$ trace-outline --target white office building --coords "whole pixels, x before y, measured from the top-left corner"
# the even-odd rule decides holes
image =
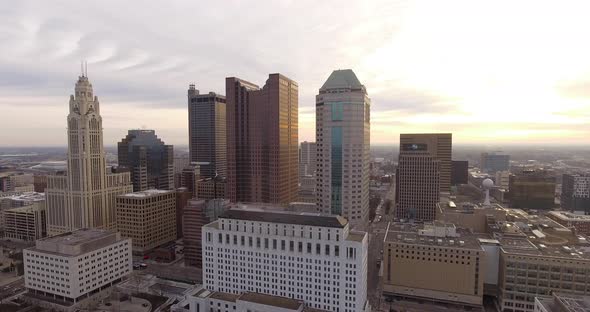
[[[333,71],[316,96],[316,119],[317,173],[316,203],[320,212],[329,214],[340,215],[348,219],[353,227],[363,229],[369,222],[370,146],[370,100],[365,89],[351,69]]]
[[[348,312],[364,311],[368,310],[367,293],[367,264],[368,234],[364,232],[350,230],[349,222],[341,216],[313,214],[263,211],[248,209],[232,209],[227,211],[217,220],[203,227],[202,243],[203,247],[203,284],[207,290],[236,294],[251,292],[294,299],[303,301],[307,307],[329,311]]]
[[[94,229],[82,229],[77,231],[37,240],[35,247],[28,248],[23,250],[25,278],[25,286],[32,297],[66,306],[70,306],[107,288],[117,283],[132,271],[131,240],[127,238],[121,238],[120,233]]]

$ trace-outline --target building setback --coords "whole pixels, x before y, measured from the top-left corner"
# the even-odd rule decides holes
[[[316,134],[317,156],[317,170],[316,203],[319,211],[326,214],[340,215],[348,219],[353,227],[365,227],[369,221],[369,190],[370,168],[370,101],[365,86],[361,84],[351,69],[333,71],[321,88],[316,96]]]
[[[174,191],[164,190],[148,190],[122,195],[117,197],[117,210],[118,230],[124,236],[132,239],[134,254],[143,254],[152,250],[159,246],[167,243],[176,240],[176,195]]]
[[[227,211],[218,220],[203,227],[203,284],[206,289],[239,295],[248,292],[252,292],[304,301],[308,307],[330,311],[353,312],[368,310],[367,293],[367,270],[368,234],[364,232],[350,230],[350,226],[347,220],[341,216],[313,214],[269,212],[257,210],[232,209]]]
[[[102,118],[100,114],[100,105],[87,76],[83,75],[78,78],[75,88],[75,94],[70,96],[67,124],[68,149],[67,158],[67,175],[57,176],[48,176],[46,193],[47,199],[47,229],[50,236],[83,228],[116,229],[115,206],[115,199],[118,195],[131,192],[133,188],[130,179],[130,173],[107,173],[103,139]]]
[[[297,200],[298,178],[298,86],[296,82],[280,74],[270,74],[263,89],[249,82],[234,77],[226,78],[227,156],[227,197],[233,202],[259,202],[285,204]]]
[[[154,130],[129,130],[127,136],[118,143],[118,156],[119,166],[130,169],[133,188],[135,192],[151,189],[174,189],[174,169],[173,146],[165,144],[161,139],[157,137]]]
[[[211,92],[207,94],[200,94],[192,83],[188,90],[189,139],[189,147],[190,161],[200,163],[201,177],[212,178],[218,175],[225,177],[227,168],[226,149],[226,98],[222,95]]]
[[[119,233],[93,229],[83,229],[77,231],[37,240],[34,247],[24,249],[23,253],[25,276],[25,286],[30,294],[35,295],[36,303],[45,307],[54,303],[58,306],[69,306],[97,293],[121,281],[121,279],[131,273],[132,267],[131,242],[130,238],[122,238]]]

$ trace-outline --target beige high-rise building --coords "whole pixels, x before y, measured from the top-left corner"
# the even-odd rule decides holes
[[[451,178],[452,154],[452,133],[426,133],[422,134],[400,134],[400,150],[404,145],[413,144],[424,144],[428,145],[428,150],[432,157],[439,161],[440,165],[440,192],[444,192],[446,193],[450,192]]]
[[[67,118],[68,147],[67,160],[68,174],[64,176],[48,176],[46,193],[47,197],[47,226],[50,236],[83,228],[116,229],[115,206],[115,199],[117,195],[133,191],[129,173],[107,173],[103,143],[103,131],[98,98],[94,95],[93,88],[86,75],[82,73],[75,86],[75,94],[70,96],[69,107],[69,114]]]
[[[333,71],[321,88],[316,96],[316,124],[317,168],[316,201],[318,209],[321,213],[340,215],[348,219],[353,228],[362,228],[368,224],[369,220],[370,145],[370,114],[371,102],[366,89],[358,79],[351,69]]]
[[[132,238],[132,249],[134,254],[143,254],[159,246],[172,241],[176,240],[176,195],[174,191],[168,190],[145,190],[147,191],[136,192],[123,195],[117,197],[117,206],[116,211],[118,223],[118,230],[122,236]]]

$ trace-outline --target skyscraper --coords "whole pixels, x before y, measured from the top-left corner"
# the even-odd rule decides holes
[[[439,201],[443,183],[450,183],[451,145],[451,134],[400,134],[400,146],[398,166],[396,174],[396,202],[395,217],[402,219],[410,219],[418,221],[433,221],[436,216],[436,208]],[[448,167],[444,167],[443,163],[448,163]],[[443,169],[449,169],[443,175]]]
[[[174,189],[174,169],[173,146],[167,145],[160,139],[156,135],[154,130],[129,130],[127,136],[118,143],[118,156],[119,166],[130,169],[134,192],[144,191],[150,189],[162,189],[167,190]]]
[[[94,95],[92,86],[84,73],[79,77],[75,87],[75,94],[70,96],[69,107],[69,113],[67,117],[68,131],[67,176],[48,176],[46,193],[47,199],[48,231],[50,235],[59,234],[77,229],[86,228],[116,229],[115,200],[117,195],[132,192],[132,187],[129,173],[107,173],[103,143],[103,131],[98,98]]]
[[[400,134],[400,149],[403,145],[416,144],[426,144],[428,147],[428,151],[435,159],[439,161],[440,169],[440,192],[449,193],[451,184],[452,153],[452,133],[428,133],[424,134]]]
[[[350,222],[352,227],[368,225],[369,211],[370,146],[370,100],[365,89],[351,69],[333,71],[316,96],[316,119],[317,173],[316,203],[320,212],[344,216]]]
[[[296,82],[280,74],[270,74],[262,90],[252,83],[233,77],[226,78],[227,148],[227,195],[231,202],[259,202],[287,204],[297,199],[298,179],[298,86]]]
[[[195,89],[195,85],[191,84],[188,91],[189,131],[189,147],[190,161],[199,163],[201,176],[205,178],[212,178],[218,175],[224,177],[226,176],[226,99],[224,96],[211,92],[207,94],[199,94],[199,90]]]

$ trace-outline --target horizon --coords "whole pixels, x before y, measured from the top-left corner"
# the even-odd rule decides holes
[[[225,77],[235,76],[262,86],[270,73],[279,72],[299,84],[299,141],[315,141],[315,95],[332,71],[341,68],[351,68],[365,86],[371,99],[371,145],[397,145],[400,133],[452,132],[454,144],[497,145],[531,145],[582,146],[590,143],[590,44],[582,39],[590,35],[590,21],[585,16],[590,4],[581,2],[566,6],[526,1],[516,3],[503,1],[480,5],[465,1],[434,3],[424,1],[355,3],[345,7],[330,2],[278,1],[259,8],[239,3],[209,3],[206,11],[196,3],[180,1],[154,11],[148,6],[138,6],[132,1],[117,5],[118,10],[105,10],[109,1],[100,4],[58,1],[48,4],[22,0],[1,13],[5,30],[0,40],[4,48],[0,53],[0,109],[6,117],[0,128],[0,146],[63,146],[66,141],[67,103],[77,77],[81,59],[88,62],[89,78],[101,104],[105,145],[112,145],[124,137],[129,129],[146,127],[154,130],[163,141],[172,145],[188,144],[188,120],[186,93],[189,84],[194,83],[201,93],[214,92],[225,95]],[[253,19],[238,19],[238,27],[216,27],[247,13]],[[91,11],[93,19],[76,13],[81,10]],[[310,12],[309,5],[319,8]],[[277,27],[264,27],[273,22]],[[145,23],[156,19],[160,23]]]

